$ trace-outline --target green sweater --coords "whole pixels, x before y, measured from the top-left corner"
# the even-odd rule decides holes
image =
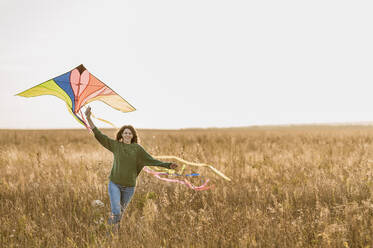
[[[114,157],[112,170],[109,177],[111,181],[115,183],[123,186],[132,187],[136,186],[136,179],[139,174],[144,166],[159,166],[164,167],[170,169],[171,163],[166,163],[155,159],[149,154],[145,151],[143,147],[136,143],[127,144],[111,139],[102,133],[95,127],[93,130],[95,137],[99,142],[103,146],[113,153]]]

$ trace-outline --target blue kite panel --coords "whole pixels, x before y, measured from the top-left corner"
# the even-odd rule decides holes
[[[71,99],[72,101],[72,107],[73,113],[75,110],[75,98],[74,93],[71,86],[70,81],[70,76],[71,72],[68,72],[64,74],[54,78],[53,80],[66,92]]]

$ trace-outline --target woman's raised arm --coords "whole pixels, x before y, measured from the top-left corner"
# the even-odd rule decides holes
[[[108,137],[100,132],[91,119],[91,109],[92,108],[88,107],[85,112],[86,117],[90,127],[91,127],[92,130],[96,139],[97,139],[100,144],[110,151],[113,152],[113,148],[116,142],[116,141]]]

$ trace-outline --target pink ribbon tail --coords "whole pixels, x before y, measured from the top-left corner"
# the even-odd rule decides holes
[[[191,183],[187,180],[186,179],[182,180],[166,178],[161,177],[160,175],[164,175],[165,174],[161,172],[157,172],[153,171],[146,167],[144,167],[144,171],[155,176],[157,178],[163,181],[177,183],[183,184],[187,186],[187,187],[196,191],[200,191],[207,190],[213,188],[214,185],[210,186],[206,186],[209,181],[209,179],[208,179],[200,186],[196,186]]]

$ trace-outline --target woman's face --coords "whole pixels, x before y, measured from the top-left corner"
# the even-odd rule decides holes
[[[131,141],[133,137],[133,135],[130,129],[126,128],[122,133],[123,143],[130,144],[131,144]]]

